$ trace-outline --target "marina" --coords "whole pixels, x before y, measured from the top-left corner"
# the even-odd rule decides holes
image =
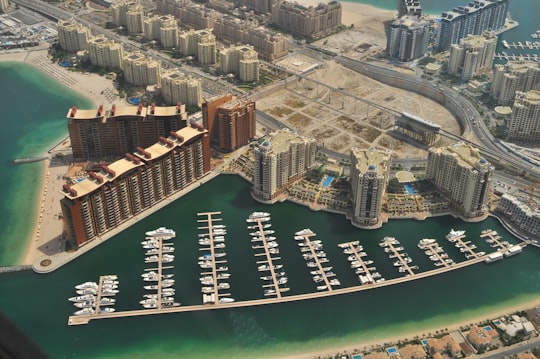
[[[317,235],[309,229],[303,229],[303,230],[296,232],[294,237],[300,248],[307,248],[303,255],[307,265],[311,269],[311,273],[313,281],[318,284],[316,289],[320,291],[325,290],[332,291],[334,286],[340,285],[339,279],[333,278],[335,275],[332,271],[331,273],[332,267],[324,267],[322,263],[327,263],[326,255],[322,248],[320,241],[312,241],[311,238]]]
[[[227,256],[224,250],[225,242],[226,226],[218,223],[223,220],[218,216],[222,214],[219,212],[207,212],[197,213],[198,216],[207,217],[197,221],[200,223],[205,223],[205,226],[199,226],[198,229],[205,232],[198,235],[199,243],[202,247],[198,249],[205,252],[199,259],[199,266],[203,269],[211,269],[211,271],[202,271],[200,279],[203,304],[208,305],[230,301],[234,301],[229,294],[222,291],[230,288],[229,283],[224,281],[230,277],[227,271],[227,260],[223,257]]]
[[[450,265],[443,265],[431,270],[415,273],[416,266],[410,266],[411,261],[407,255],[400,252],[404,249],[395,237],[385,237],[379,244],[394,261],[394,266],[401,268],[405,276],[385,280],[381,278],[372,283],[375,273],[371,274],[371,281],[367,275],[374,271],[374,267],[368,267],[371,262],[363,258],[367,255],[357,241],[342,243],[338,245],[348,257],[351,263],[356,262],[354,266],[358,274],[364,275],[368,279],[360,285],[334,289],[337,279],[328,279],[331,266],[324,267],[322,263],[328,263],[328,258],[320,255],[322,248],[320,241],[310,240],[316,234],[308,229],[296,232],[294,238],[307,249],[301,253],[309,255],[306,261],[315,263],[312,275],[319,275],[324,283],[318,286],[317,291],[289,296],[280,295],[289,288],[281,286],[287,282],[278,280],[285,277],[282,264],[275,264],[279,257],[273,257],[269,250],[269,243],[273,243],[276,239],[268,240],[264,232],[271,226],[262,227],[270,221],[270,215],[255,212],[246,221],[258,227],[259,231],[251,235],[264,251],[266,259],[258,262],[258,272],[268,272],[264,280],[271,280],[267,290],[272,290],[269,298],[235,301],[226,294],[218,291],[229,287],[219,285],[218,280],[228,278],[227,267],[221,263],[216,263],[212,245],[206,249],[213,258],[204,262],[210,262],[211,271],[201,273],[201,282],[208,280],[211,288],[210,293],[203,293],[203,305],[173,306],[174,301],[170,298],[174,293],[174,289],[157,285],[158,292],[145,298],[156,300],[156,306],[143,309],[114,312],[110,310],[82,310],[77,315],[69,316],[68,325],[85,325],[91,320],[171,313],[191,312],[195,311],[256,306],[313,299],[362,291],[411,281],[432,276],[484,262],[488,257],[482,252],[474,252],[473,244],[463,241],[465,231],[451,231],[446,237],[449,242],[464,249],[466,260]],[[226,234],[224,227],[213,229],[214,222],[221,219],[212,217],[221,212],[206,212],[197,214],[208,216],[204,221],[209,225],[199,229],[208,229],[207,236],[212,239],[215,232]],[[150,273],[155,273],[159,284],[171,278],[164,278],[159,269],[162,262],[158,261],[158,268],[149,269]],[[526,244],[522,244],[503,249],[508,256],[519,253]],[[422,244],[423,249],[432,253],[439,253],[437,243],[431,242]],[[88,301],[90,297],[77,298],[78,302]],[[83,284],[83,287],[94,288],[92,284]],[[114,293],[112,286],[106,293]],[[99,287],[108,283],[100,281]],[[96,298],[96,303],[101,303],[100,298]],[[326,273],[326,281],[321,273]],[[213,296],[212,300],[204,300]],[[492,238],[497,238],[492,232]],[[149,300],[147,304],[153,304]]]
[[[448,267],[455,264],[455,263],[437,242],[435,239],[422,239],[418,245],[419,248],[425,251],[425,253],[433,263],[437,267],[443,266]]]
[[[256,250],[262,249],[263,252],[254,254],[256,257],[263,256],[265,259],[257,261],[259,272],[269,272],[269,275],[260,276],[262,281],[270,283],[263,284],[264,296],[274,296],[278,299],[282,297],[282,293],[290,289],[284,285],[288,282],[285,272],[282,271],[283,265],[276,263],[281,257],[273,257],[273,254],[279,254],[278,245],[274,237],[266,237],[275,232],[267,228],[271,228],[270,219],[270,214],[263,212],[255,212],[250,214],[246,222],[255,224],[248,225],[248,229],[257,229],[257,231],[250,233],[252,243],[257,243],[251,246]]]
[[[361,285],[372,284],[376,282],[381,282],[385,280],[381,275],[377,272],[375,267],[367,267],[374,262],[370,260],[365,261],[364,258],[367,254],[363,251],[362,253],[363,247],[359,245],[359,241],[353,241],[351,242],[346,242],[338,244],[338,248],[339,247],[343,249],[344,254],[348,255],[347,259],[348,259],[351,264],[351,268],[355,270],[355,274],[357,274]]]

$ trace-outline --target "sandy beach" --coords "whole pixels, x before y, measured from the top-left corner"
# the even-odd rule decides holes
[[[58,158],[44,160],[43,165],[40,194],[36,200],[36,207],[33,234],[27,240],[27,246],[24,256],[20,258],[19,265],[31,264],[36,260],[44,255],[49,255],[63,250],[63,245],[61,240],[62,226],[60,203],[62,196],[59,191],[65,182],[64,177],[68,168],[68,162]],[[57,81],[62,85],[74,91],[87,98],[95,104],[96,108],[102,104],[106,107],[110,107],[113,102],[119,103],[112,81],[96,74],[75,72],[52,63],[48,57],[46,46],[38,49],[0,51],[0,62],[24,62]],[[62,140],[55,144],[51,144],[51,150],[47,149],[43,155],[53,157],[57,152],[69,149],[69,140]]]
[[[480,314],[462,321],[438,327],[432,327],[426,328],[420,331],[414,331],[393,336],[387,336],[367,341],[360,341],[356,343],[348,345],[336,345],[323,349],[291,356],[287,356],[286,359],[302,359],[329,358],[333,358],[338,353],[361,353],[366,349],[374,348],[383,345],[383,343],[397,343],[405,338],[426,337],[431,333],[446,331],[451,332],[459,330],[463,327],[484,322],[488,319],[494,319],[523,310],[538,307],[540,299],[535,299],[523,302],[491,312],[488,315],[484,314]]]

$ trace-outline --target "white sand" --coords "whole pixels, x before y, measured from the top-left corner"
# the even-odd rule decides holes
[[[39,196],[36,200],[36,217],[34,223],[33,234],[27,240],[27,249],[19,264],[31,264],[43,255],[57,253],[63,250],[61,239],[62,229],[62,221],[59,216],[61,212],[59,200],[63,197],[60,191],[65,181],[62,177],[67,173],[68,164],[57,163],[50,167],[50,160],[46,160],[44,164],[41,191]],[[112,81],[96,74],[87,74],[71,71],[51,62],[47,54],[47,49],[42,47],[41,49],[0,51],[0,61],[8,61],[23,62],[35,68],[54,79],[64,86],[73,90],[92,101],[97,107],[102,104],[107,107],[118,100]],[[69,141],[58,147],[69,147]],[[55,154],[54,150],[51,155]]]

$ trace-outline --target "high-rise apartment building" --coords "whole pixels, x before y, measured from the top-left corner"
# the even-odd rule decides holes
[[[237,75],[241,82],[254,82],[259,80],[259,66],[258,55],[251,45],[241,45],[239,46],[232,46],[221,51],[220,56],[220,68],[221,72],[226,74],[233,73]]]
[[[58,38],[60,47],[64,50],[70,52],[75,52],[87,49],[87,45],[88,41],[91,36],[90,30],[73,19],[66,20],[60,20],[57,22]]]
[[[420,0],[398,0],[398,17],[401,17],[405,15],[414,15],[420,17],[422,14],[422,8],[420,2]]]
[[[190,30],[184,32],[179,35],[179,48],[184,56],[193,56],[197,57],[197,61],[204,65],[215,64],[217,59],[216,38],[209,29],[197,30],[190,29]]]
[[[113,20],[114,25],[119,26],[127,26],[128,22],[127,13],[131,6],[135,5],[135,1],[131,0],[113,0],[111,7]]]
[[[143,33],[144,8],[139,2],[134,5],[130,6],[128,10],[126,15],[127,19],[127,29],[130,34],[138,34]]]
[[[464,6],[460,6],[442,14],[438,34],[437,44],[436,47],[438,51],[448,51],[451,45],[456,44],[464,37],[470,35],[479,35],[486,31],[497,31],[504,27],[508,8],[508,0],[475,0]]]
[[[509,61],[505,64],[499,64],[495,65],[494,73],[490,93],[496,99],[499,104],[506,105],[511,103],[514,99],[516,91],[525,92],[532,90],[540,90],[540,63],[529,61],[520,60],[518,61]]]
[[[387,46],[387,51],[390,56],[398,59],[403,62],[407,62],[424,56],[428,47],[430,36],[430,22],[425,18],[412,15],[404,15],[393,22],[388,35]]]
[[[163,28],[168,28],[177,29],[178,26],[175,18],[171,15],[154,15],[154,16],[143,18],[143,33],[145,38],[149,40],[160,40],[162,43],[160,30]],[[169,47],[174,47],[173,45]]]
[[[211,143],[216,144],[222,151],[233,151],[249,143],[255,136],[256,123],[255,120],[255,102],[251,101],[234,98],[229,94],[224,96],[218,96],[204,101],[202,107],[203,121],[203,125],[209,130]]]
[[[266,140],[255,146],[254,151],[254,177],[252,191],[253,198],[263,201],[271,201],[284,192],[291,183],[300,178],[315,164],[316,143],[314,139],[310,139],[297,134],[287,129],[283,129],[270,134]]]
[[[136,86],[142,86],[155,85],[160,86],[161,82],[161,66],[160,62],[147,57],[140,52],[134,52],[128,54],[124,57],[123,66],[125,81]]]
[[[205,65],[211,65],[217,63],[217,54],[216,39],[214,35],[209,31],[202,30],[199,36],[199,40],[197,44],[197,59],[200,64]]]
[[[341,3],[335,1],[331,1],[327,3],[321,3],[315,7],[311,6],[307,7],[296,2],[282,1],[277,2],[273,5],[271,21],[279,27],[295,35],[312,38],[318,38],[329,35],[337,30],[341,27],[342,10]]]
[[[201,94],[202,92],[200,80],[187,75],[175,69],[172,69],[164,73],[161,79],[161,85],[160,92],[166,104],[174,104],[179,102],[191,106],[200,106],[202,99]]]
[[[466,144],[459,142],[446,147],[434,148],[429,148],[426,178],[432,181],[439,191],[448,198],[452,206],[457,212],[461,216],[466,219],[477,219],[486,216],[488,212],[488,203],[491,190],[491,180],[494,170],[494,168],[485,158],[481,157],[478,149]]]
[[[107,69],[119,69],[123,68],[123,48],[122,44],[115,43],[114,40],[109,40],[103,35],[99,35],[89,39],[87,47],[88,51],[89,59],[92,65],[103,67]]]
[[[476,74],[481,70],[490,70],[493,64],[495,50],[497,43],[497,37],[491,32],[486,32],[482,35],[470,35],[461,39],[459,43],[451,46],[448,67],[448,73],[452,75],[461,77],[462,80],[467,81],[471,79]]]
[[[8,0],[0,0],[0,11],[5,13],[5,11],[6,13],[9,7],[9,3]]]
[[[517,141],[538,144],[540,143],[540,91],[536,90],[532,90],[527,92],[516,92],[511,118],[507,125],[507,139],[511,141]]]
[[[378,150],[373,148],[365,149],[351,148],[351,187],[352,207],[350,215],[353,224],[360,227],[373,227],[380,224],[380,216],[385,190],[389,175],[391,152]]]
[[[204,99],[201,106],[201,109],[203,117],[203,125],[208,131],[212,143],[219,137],[218,130],[219,127],[216,121],[218,111],[219,107],[232,100],[233,96],[229,93],[229,94],[215,96],[209,99]]]
[[[139,146],[134,154],[126,153],[125,157],[107,165],[102,165],[100,171],[90,171],[84,180],[73,185],[64,185],[62,192],[65,197],[60,201],[63,215],[63,233],[65,240],[75,247],[79,247],[113,229],[138,214],[152,207],[206,175],[210,169],[210,150],[207,130],[194,124],[159,138],[159,142],[145,148]]]
[[[67,117],[67,125],[74,158],[80,159],[114,157],[122,156],[125,152],[132,152],[139,146],[146,147],[152,144],[160,136],[165,136],[172,131],[186,127],[187,115],[185,111],[185,105],[179,104],[177,106],[163,107],[152,105],[147,108],[142,106],[117,107],[113,105],[111,109],[107,111],[102,105],[96,110],[85,110],[74,107],[68,110]]]
[[[176,20],[174,18],[164,21],[161,25],[159,31],[159,39],[161,43],[164,48],[176,48],[178,45],[178,41],[179,31],[178,26]]]

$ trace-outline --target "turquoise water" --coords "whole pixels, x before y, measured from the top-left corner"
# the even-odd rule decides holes
[[[32,229],[34,216],[37,209],[35,199],[38,195],[43,167],[43,163],[35,163],[16,165],[10,164],[14,158],[34,156],[38,156],[45,152],[55,143],[67,135],[65,114],[68,108],[77,102],[81,106],[89,106],[91,102],[71,92],[27,65],[12,63],[0,62],[0,105],[2,109],[0,116],[0,123],[2,127],[0,134],[0,191],[0,227],[2,231],[0,235],[0,265],[16,264],[24,253],[25,242]]]
[[[290,354],[321,350],[331,346],[354,343],[362,350],[365,341],[379,340],[413,331],[419,333],[444,328],[471,317],[486,316],[493,311],[540,297],[539,250],[529,247],[521,254],[490,265],[482,264],[418,281],[370,291],[301,302],[229,310],[95,321],[80,327],[67,327],[67,318],[74,309],[66,299],[74,295],[73,286],[83,281],[94,280],[101,274],[115,273],[120,276],[120,293],[117,297],[117,310],[138,309],[143,290],[140,275],[144,267],[140,241],[145,231],[160,226],[170,226],[178,232],[175,265],[177,297],[184,305],[200,303],[201,299],[197,258],[200,254],[196,242],[197,212],[221,210],[224,223],[228,226],[227,249],[231,279],[231,292],[237,300],[262,298],[262,288],[244,219],[252,210],[270,211],[291,288],[290,295],[314,291],[314,285],[291,235],[301,228],[310,227],[317,233],[343,286],[354,285],[358,282],[335,243],[359,239],[381,274],[389,279],[398,275],[386,256],[376,244],[383,236],[397,236],[421,270],[429,269],[430,261],[415,247],[418,240],[425,237],[438,238],[451,257],[461,260],[460,253],[442,240],[450,228],[467,230],[468,238],[484,250],[488,247],[478,239],[482,229],[493,228],[509,240],[515,241],[495,220],[489,219],[481,223],[464,223],[450,217],[435,218],[424,222],[408,220],[392,222],[375,231],[362,231],[351,226],[341,215],[313,212],[288,202],[264,207],[251,199],[248,184],[233,176],[221,176],[160,211],[145,219],[74,262],[47,276],[26,272],[0,275],[0,309],[34,340],[53,358],[225,358],[282,357]],[[84,108],[91,104],[27,67],[0,63],[0,87],[3,125],[0,160],[3,174],[0,178],[1,206],[0,264],[16,264],[22,250],[25,234],[29,230],[37,184],[41,174],[40,164],[14,166],[9,163],[12,158],[38,155],[65,134],[65,111],[75,103]],[[514,30],[505,36],[522,33],[515,41],[522,41],[538,26],[530,15],[520,20],[517,8],[524,8],[523,14],[538,13],[539,1],[511,1],[512,17],[530,27]],[[448,1],[426,1],[423,6],[430,12],[429,3],[437,14]],[[394,7],[394,0],[372,2],[378,6]],[[28,99],[28,104],[20,105],[20,98]]]

